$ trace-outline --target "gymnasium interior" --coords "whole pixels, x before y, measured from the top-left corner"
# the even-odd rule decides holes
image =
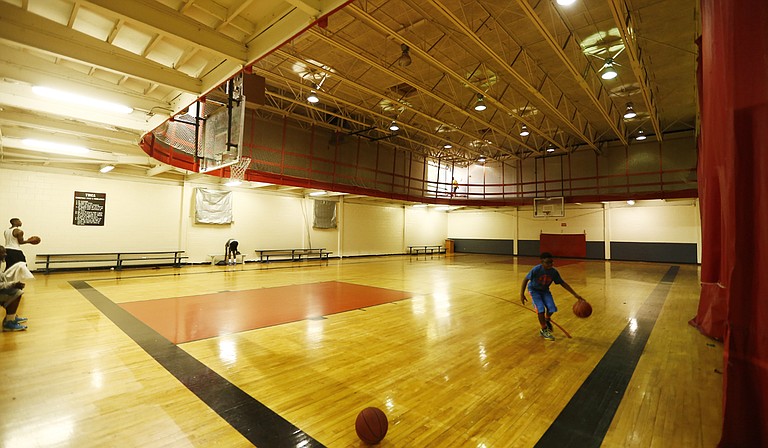
[[[11,447],[364,447],[768,447],[768,321],[766,255],[768,144],[768,3],[762,1],[660,0],[123,0],[0,0],[0,220],[21,219],[25,242],[24,293],[19,309],[25,329],[0,334],[4,365],[0,378],[0,445]],[[542,338],[536,310],[521,285],[544,251],[551,253],[562,280],[593,307],[589,317],[575,315],[576,296],[553,283],[552,340]],[[230,259],[225,246],[235,238],[239,246]]]

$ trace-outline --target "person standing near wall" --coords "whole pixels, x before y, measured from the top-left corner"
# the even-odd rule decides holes
[[[26,244],[35,244],[39,243],[39,237],[34,236],[24,240],[24,231],[21,229],[22,223],[19,218],[12,218],[10,221],[11,227],[4,231],[6,255],[6,270],[18,262],[26,262],[25,256],[21,248],[21,245]]]

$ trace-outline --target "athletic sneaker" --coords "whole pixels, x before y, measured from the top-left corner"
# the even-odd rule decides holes
[[[14,320],[16,323],[20,323],[25,322],[29,319],[25,317],[16,316]]]
[[[3,322],[3,331],[6,332],[19,331],[23,331],[27,329],[27,326],[26,326],[14,321],[7,320]]]
[[[547,329],[551,332],[553,331],[553,326],[551,320],[546,320],[546,325]]]
[[[555,338],[549,330],[545,328],[546,329],[541,329],[540,332],[541,337],[548,340],[553,341],[555,340]]]

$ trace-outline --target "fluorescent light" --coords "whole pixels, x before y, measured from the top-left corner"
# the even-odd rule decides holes
[[[106,164],[101,166],[99,171],[102,173],[107,173],[111,171],[115,168],[115,165],[110,164]]]
[[[84,155],[90,153],[90,149],[80,146],[63,144],[45,141],[30,139],[24,139],[22,142],[26,149],[43,152],[67,155]]]
[[[323,196],[327,194],[327,192],[323,191],[314,191],[316,192],[312,192],[308,195],[313,196]]]
[[[86,107],[114,113],[129,114],[133,112],[133,108],[123,105],[74,94],[53,89],[41,86],[33,86],[32,89],[34,93],[40,96],[59,101],[69,103],[73,105]]]
[[[422,208],[427,207],[427,204],[415,204],[411,207],[416,208]]]

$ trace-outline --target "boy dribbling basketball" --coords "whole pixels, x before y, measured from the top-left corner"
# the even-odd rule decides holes
[[[552,329],[551,316],[557,309],[553,297],[549,288],[552,283],[558,284],[571,293],[577,300],[584,300],[581,296],[576,293],[561,277],[559,273],[553,266],[554,263],[552,254],[545,252],[540,255],[541,263],[537,265],[527,274],[522,283],[521,294],[521,301],[524,306],[527,301],[525,294],[527,285],[533,303],[537,311],[539,322],[541,327],[540,334],[543,338],[551,341],[556,340],[552,334]]]

